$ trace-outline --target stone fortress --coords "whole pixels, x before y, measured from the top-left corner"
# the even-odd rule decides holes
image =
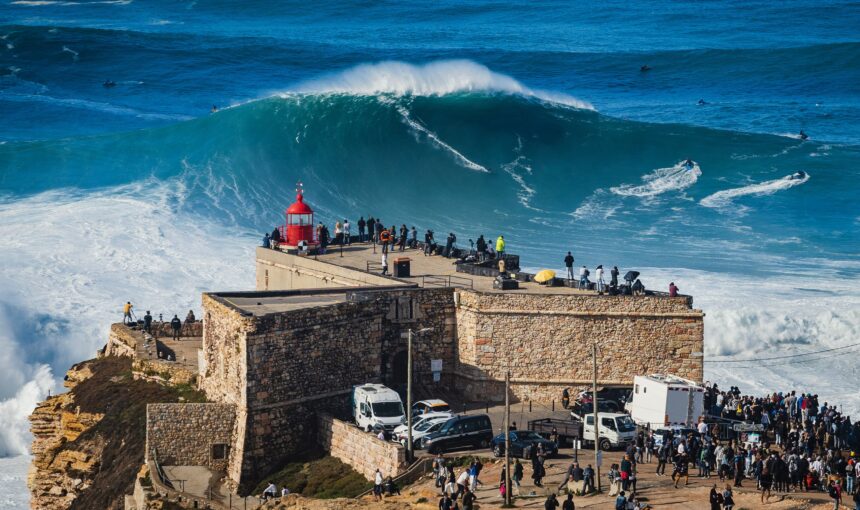
[[[150,404],[147,419],[147,461],[168,465],[203,465],[227,479],[230,489],[244,494],[307,446],[318,443],[371,478],[376,463],[393,475],[406,469],[404,450],[394,442],[386,444],[332,417],[348,418],[352,386],[375,381],[400,389],[407,379],[407,330],[426,330],[413,338],[413,380],[420,394],[453,395],[463,401],[503,401],[505,372],[510,371],[512,399],[545,403],[560,399],[562,389],[590,385],[592,376],[591,345],[597,343],[598,381],[600,386],[631,385],[634,374],[663,372],[702,382],[703,312],[692,308],[692,297],[650,292],[645,295],[604,295],[562,286],[545,286],[529,281],[529,275],[513,273],[521,282],[518,290],[493,290],[494,269],[469,267],[440,256],[426,257],[416,250],[389,254],[411,256],[410,277],[393,278],[376,273],[379,249],[367,244],[356,244],[322,255],[305,256],[266,248],[256,249],[256,291],[203,293],[201,337],[196,354],[196,382],[211,404]],[[135,356],[131,341],[114,331],[105,353]],[[364,437],[365,445],[349,445]]]

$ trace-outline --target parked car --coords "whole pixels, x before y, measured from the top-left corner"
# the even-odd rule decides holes
[[[631,442],[635,440],[636,432],[636,425],[628,415],[617,413],[599,413],[599,446],[601,450],[607,451],[613,448],[624,448]],[[595,439],[594,422],[594,414],[589,414],[584,417],[583,438],[586,443],[593,444]]]
[[[450,413],[451,409],[448,403],[439,399],[428,399],[417,402],[412,405],[412,410],[413,422],[417,416],[421,416],[430,413],[442,413],[440,412]]]
[[[451,413],[429,413],[413,418],[413,431],[419,426],[428,421],[442,419],[443,422],[452,417]],[[394,439],[399,442],[398,438],[401,434],[406,437],[407,427],[405,423],[396,427],[393,431]]]
[[[413,426],[412,435],[412,441],[415,449],[421,449],[423,445],[422,439],[428,435],[440,430],[443,425],[450,419],[450,416],[437,417],[420,420],[418,424]],[[408,435],[406,429],[395,435],[395,440],[401,443],[404,447],[408,447]],[[444,413],[432,413],[437,415],[441,415]]]
[[[550,458],[558,454],[558,448],[555,443],[544,438],[535,432],[524,430],[518,430],[509,432],[510,444],[510,450],[511,456],[525,458],[530,458],[537,449],[538,445],[543,445],[544,450]],[[504,432],[493,438],[491,445],[495,457],[502,457],[505,453],[505,441]]]
[[[492,425],[489,417],[484,414],[479,415],[466,415],[456,416],[446,421],[438,431],[427,435],[422,440],[422,445],[431,454],[441,453],[454,450],[468,448],[488,448],[493,437]]]
[[[624,410],[626,404],[631,398],[632,392],[632,388],[618,387],[606,387],[598,390],[599,408],[599,412],[619,412]],[[593,392],[590,390],[584,390],[578,394],[573,405],[582,405],[591,404],[593,400]]]

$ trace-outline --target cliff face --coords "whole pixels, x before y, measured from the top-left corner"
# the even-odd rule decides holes
[[[131,492],[135,476],[144,459],[146,404],[157,402],[176,402],[183,398],[187,400],[200,400],[199,394],[187,388],[169,387],[132,378],[132,359],[109,356],[76,364],[67,373],[65,385],[70,391],[50,398],[40,404],[29,418],[34,439],[32,447],[33,461],[28,479],[31,496],[31,508],[42,510],[91,509],[122,509],[125,494]]]

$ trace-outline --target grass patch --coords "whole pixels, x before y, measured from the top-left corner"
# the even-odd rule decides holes
[[[366,480],[363,476],[348,465],[334,457],[321,455],[317,453],[308,453],[287,464],[279,471],[265,478],[254,490],[251,494],[260,495],[270,482],[275,484],[279,489],[285,485],[292,493],[297,493],[307,497],[311,497],[323,499],[344,498],[352,498],[371,488],[373,484]]]

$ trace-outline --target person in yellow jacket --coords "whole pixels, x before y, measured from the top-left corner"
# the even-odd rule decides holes
[[[496,249],[497,257],[501,257],[504,255],[505,247],[505,242],[504,238],[501,234],[497,239],[496,244]]]
[[[132,315],[133,306],[129,301],[123,307],[123,322],[127,324],[133,322]]]

